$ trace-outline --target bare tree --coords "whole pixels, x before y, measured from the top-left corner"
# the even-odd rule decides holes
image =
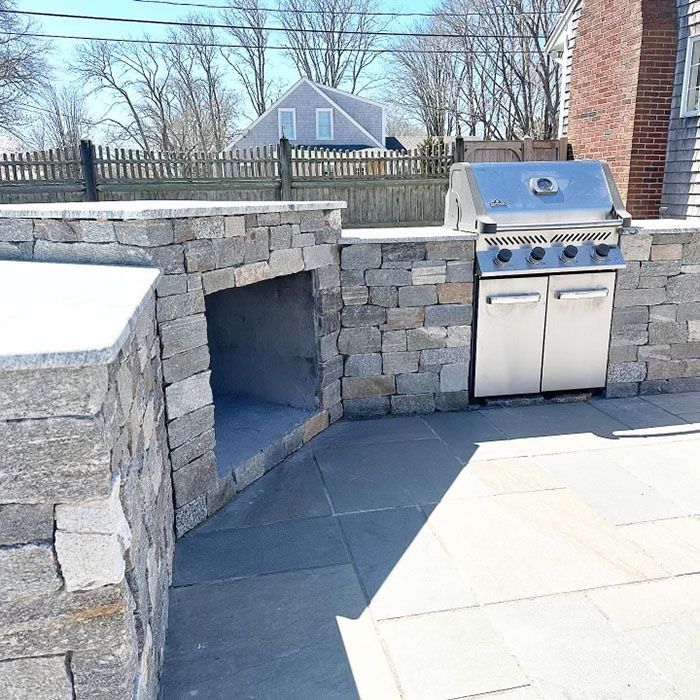
[[[242,48],[223,52],[223,56],[241,83],[257,117],[262,115],[276,98],[279,92],[276,81],[270,77],[267,52],[270,33],[267,28],[272,17],[269,11],[262,8],[260,0],[236,0],[235,4],[222,12],[222,17],[227,26],[226,30]]]
[[[35,30],[32,19],[20,18],[7,12],[15,7],[13,0],[0,0],[0,129],[15,135],[20,132],[27,116],[24,110],[34,92],[45,84],[47,69],[44,57],[48,47],[31,35]]]
[[[393,81],[392,102],[423,124],[428,135],[440,137],[453,133],[457,125],[458,101],[464,74],[464,64],[461,56],[453,53],[454,45],[449,38],[411,36],[404,39],[393,49]],[[436,20],[414,24],[413,31],[418,34],[438,33]]]
[[[59,87],[49,86],[44,88],[34,97],[33,117],[21,141],[28,147],[37,150],[58,147],[76,147],[80,140],[89,137],[95,121],[90,117],[87,107],[85,94],[75,85],[64,85]]]
[[[115,45],[104,41],[93,41],[79,48],[75,69],[96,92],[112,99],[100,121],[109,127],[114,140],[133,142],[144,150],[191,151],[221,150],[233,133],[236,98],[224,82],[224,72],[219,64],[220,55],[214,47],[215,40],[212,28],[201,26],[181,27],[170,35],[174,44],[160,45],[150,41]]]
[[[378,17],[368,13],[376,12],[378,7],[377,0],[280,0],[278,19],[286,31],[286,41],[290,48],[290,54],[301,76],[330,87],[346,87],[352,92],[359,92],[368,85],[360,83],[360,79],[367,76],[367,71],[380,54],[374,50],[382,46],[383,36],[371,32],[379,32],[390,23],[390,19]]]

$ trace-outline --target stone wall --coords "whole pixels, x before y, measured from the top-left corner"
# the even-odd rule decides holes
[[[0,643],[0,696],[7,698],[156,698],[166,628],[174,535],[170,467],[166,437],[159,340],[155,327],[155,294],[151,291],[116,357],[107,364],[87,364],[83,366],[11,369],[0,370]]]
[[[168,439],[171,453],[177,534],[181,535],[211,515],[238,492],[343,414],[340,396],[342,365],[335,343],[339,329],[340,296],[337,241],[341,230],[340,203],[237,203],[147,202],[50,205],[46,210],[29,205],[16,207],[17,218],[0,219],[0,257],[55,261],[158,266],[162,274],[157,289],[157,315],[163,370]],[[214,407],[210,381],[210,365],[204,295],[302,271],[312,272],[319,369],[319,412],[282,444],[271,447],[237,468],[237,472],[219,476],[215,456]]]
[[[427,242],[358,243],[341,247],[341,291],[343,306],[340,318],[342,327],[338,336],[338,348],[344,359],[342,394],[345,415],[351,419],[387,414],[428,413],[436,410],[452,410],[467,408],[472,314],[474,242],[470,240],[438,240]]]
[[[627,269],[618,275],[612,330],[607,396],[615,396],[700,390],[700,233],[696,228],[686,227],[682,221],[651,221],[641,226],[638,233],[621,237],[621,246],[628,264]]]

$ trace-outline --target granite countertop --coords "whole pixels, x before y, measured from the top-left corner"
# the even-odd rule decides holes
[[[63,203],[40,203],[5,205],[0,205],[0,218],[103,219],[134,220],[197,217],[299,211],[311,211],[335,209],[345,209],[348,205],[342,201],[301,201],[287,202],[271,201],[211,202],[199,200],[140,200],[121,202],[115,201]]]
[[[0,359],[0,370],[61,367],[80,367],[95,364],[107,364],[116,357],[137,317],[145,298],[155,285],[160,272],[153,268],[143,268],[14,261],[0,261]]]
[[[700,234],[700,218],[694,218],[674,219],[669,218],[665,219],[635,219],[630,227],[622,228],[621,234],[626,235],[641,233],[667,233],[671,234],[686,233],[696,233]]]
[[[343,229],[339,241],[339,245],[363,243],[427,242],[461,240],[476,240],[477,234],[450,229],[438,225],[433,226],[409,227],[396,227]]]

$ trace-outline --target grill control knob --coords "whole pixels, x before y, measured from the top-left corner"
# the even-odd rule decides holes
[[[512,256],[512,251],[506,248],[502,248],[498,253],[496,257],[497,262],[501,264],[506,264],[511,260]]]
[[[544,248],[538,246],[533,248],[529,256],[529,261],[532,263],[538,263],[544,259],[546,252]]]
[[[606,258],[609,254],[610,250],[610,246],[604,243],[602,243],[595,246],[594,252],[594,256],[597,258],[602,259]]]
[[[578,248],[573,245],[567,245],[563,251],[563,259],[566,261],[570,261],[575,259],[578,253]]]

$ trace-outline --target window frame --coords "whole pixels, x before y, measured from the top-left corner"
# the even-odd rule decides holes
[[[334,112],[333,108],[316,108],[316,139],[321,141],[332,141],[334,137]],[[326,137],[321,136],[319,132],[319,114],[323,112],[327,112],[330,116],[330,135]]]
[[[696,46],[700,41],[700,34],[692,35],[687,38],[684,73],[681,97],[680,118],[688,118],[700,116],[700,101],[697,108],[693,109],[689,109],[688,104],[689,91],[690,87],[689,83],[692,66],[692,57]]]
[[[296,141],[297,133],[296,112],[296,108],[278,108],[277,112],[278,116],[278,135],[281,140],[283,138],[283,134],[282,113],[292,113],[292,119],[293,137],[286,136],[289,141]]]

